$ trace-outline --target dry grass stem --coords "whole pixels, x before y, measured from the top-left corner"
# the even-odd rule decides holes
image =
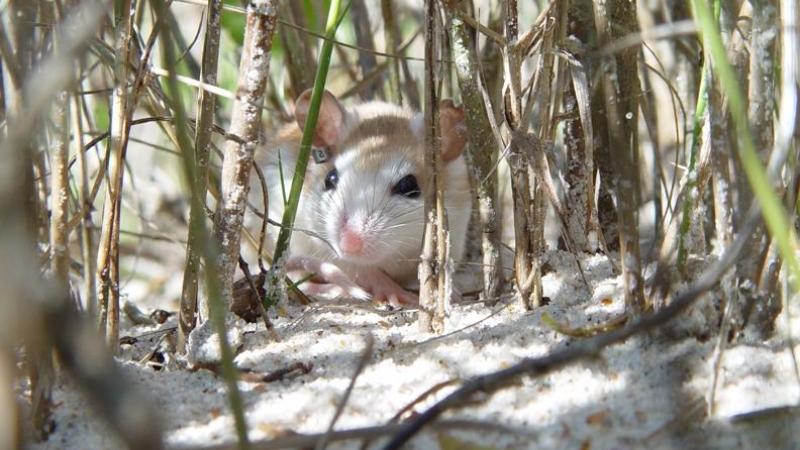
[[[118,347],[119,332],[119,233],[123,179],[123,168],[128,138],[129,122],[132,111],[129,105],[128,85],[132,24],[132,0],[124,0],[118,6],[119,33],[115,44],[114,87],[111,104],[111,129],[109,141],[110,157],[107,163],[109,168],[109,180],[107,184],[97,262],[97,279],[99,280],[98,297],[100,320],[106,336],[106,343],[114,353]]]
[[[205,199],[207,190],[209,153],[211,149],[216,100],[213,94],[202,89],[198,92],[198,115],[196,123],[194,144],[195,154],[195,184],[192,194],[200,197],[201,201],[191,203],[193,208],[201,208],[201,211],[190,212],[188,243],[180,306],[178,344],[179,351],[185,351],[186,339],[196,323],[197,301],[200,258],[203,252],[199,247],[204,244],[200,242],[202,227],[193,226],[192,222],[196,217],[205,220]],[[204,84],[217,84],[217,68],[219,53],[221,0],[210,0],[208,5],[201,71],[200,75]]]

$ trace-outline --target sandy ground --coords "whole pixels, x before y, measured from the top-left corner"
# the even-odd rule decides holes
[[[544,293],[551,303],[529,313],[508,298],[491,308],[468,298],[450,308],[446,334],[439,336],[418,332],[413,311],[390,311],[364,303],[342,302],[317,303],[307,307],[292,304],[279,308],[274,321],[279,340],[273,342],[261,324],[236,324],[245,341],[235,360],[238,367],[266,374],[299,362],[312,366],[308,374],[295,373],[272,383],[241,382],[251,439],[262,440],[294,433],[324,433],[361,357],[368,335],[375,339],[369,363],[359,377],[335,430],[385,424],[418,396],[442,382],[452,382],[412,407],[405,417],[422,410],[451,391],[464,379],[507,367],[525,357],[544,355],[579,340],[557,333],[542,321],[543,313],[570,327],[586,327],[617,317],[622,311],[620,289],[605,256],[586,256],[582,264],[592,288],[587,290],[576,270],[572,256],[552,251],[547,258],[553,270],[544,277]],[[776,338],[762,344],[739,344],[724,353],[716,413],[708,419],[706,412],[715,337],[693,324],[707,307],[675,320],[668,329],[634,337],[603,352],[598,358],[579,362],[540,378],[525,377],[496,395],[445,415],[445,424],[413,439],[410,449],[538,448],[613,449],[624,448],[800,448],[800,441],[792,431],[798,422],[793,406],[800,400],[800,388],[786,338],[788,329],[782,317]],[[146,334],[174,325],[174,317],[161,326],[127,326],[122,335],[142,336],[135,345],[125,345],[119,360],[131,385],[152,403],[162,420],[170,448],[183,448],[229,442],[234,439],[233,421],[227,407],[225,385],[217,375],[206,370],[186,371],[170,352],[164,333]],[[120,445],[92,415],[83,397],[64,379],[56,391],[55,430],[49,441],[30,447],[37,449],[114,449]],[[338,442],[333,448],[359,448],[359,441]],[[164,364],[146,362],[153,350]],[[385,440],[375,440],[369,448],[378,448]],[[748,417],[741,414],[774,408]],[[700,301],[709,304],[714,300],[709,296]]]

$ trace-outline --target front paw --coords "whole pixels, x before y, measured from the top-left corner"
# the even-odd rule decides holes
[[[378,287],[373,290],[373,299],[378,302],[387,303],[393,307],[400,308],[406,306],[415,306],[419,304],[418,295],[403,288],[396,284],[393,286],[382,286]]]
[[[286,264],[286,270],[292,280],[298,284],[299,289],[309,296],[326,299],[349,298],[360,300],[370,300],[373,296],[356,283],[352,281],[348,274],[335,264],[308,257],[290,257]]]

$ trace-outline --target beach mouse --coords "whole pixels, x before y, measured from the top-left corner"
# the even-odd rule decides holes
[[[309,161],[285,268],[292,279],[305,279],[300,288],[308,295],[330,298],[349,297],[387,302],[394,306],[417,304],[417,295],[405,289],[416,283],[424,231],[423,199],[425,191],[435,188],[424,167],[424,123],[422,114],[390,103],[370,102],[346,107],[330,92],[324,91],[313,139],[312,157]],[[466,125],[463,110],[447,99],[440,104],[441,153],[445,200],[449,221],[451,253],[454,262],[459,262],[463,256],[471,206],[471,195],[463,151],[466,144]],[[289,192],[311,97],[310,89],[295,101],[295,123],[284,126],[256,152],[256,162],[263,170],[269,197],[269,217],[278,222],[282,218],[285,198]]]

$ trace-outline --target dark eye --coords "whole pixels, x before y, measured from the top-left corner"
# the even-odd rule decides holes
[[[421,195],[420,189],[415,176],[410,174],[409,174],[397,182],[393,187],[391,191],[392,195],[401,195],[413,199],[417,198]]]
[[[327,174],[325,180],[325,191],[335,189],[338,183],[338,172],[336,168],[332,168]]]

